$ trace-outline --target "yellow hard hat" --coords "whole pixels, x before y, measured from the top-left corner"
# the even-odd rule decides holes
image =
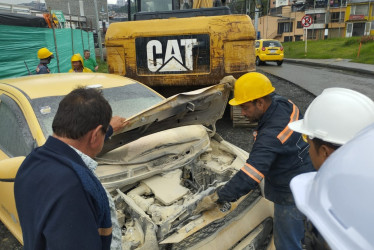
[[[83,65],[83,59],[79,53],[75,54],[71,57],[71,62],[78,61],[82,62]]]
[[[260,73],[255,72],[251,72],[246,74],[242,76],[235,82],[234,91],[234,98],[229,101],[229,104],[234,106],[242,104],[265,96],[271,93],[275,90],[270,81],[266,76]]]
[[[39,59],[45,59],[53,55],[53,53],[48,50],[48,49],[44,47],[40,49],[39,48],[37,55]]]

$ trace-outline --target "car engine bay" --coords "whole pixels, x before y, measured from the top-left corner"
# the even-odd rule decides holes
[[[186,233],[192,230],[205,227],[200,215],[193,215],[193,211],[200,200],[207,195],[212,193],[231,178],[233,174],[242,167],[247,157],[244,151],[224,141],[220,137],[201,125],[193,125],[167,130],[141,138],[129,144],[120,147],[96,159],[100,163],[96,172],[103,185],[113,194],[117,210],[117,215],[122,231],[123,249],[147,248],[146,244],[152,242],[152,248],[184,226]]]

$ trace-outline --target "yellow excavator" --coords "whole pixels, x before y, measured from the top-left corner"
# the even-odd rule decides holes
[[[164,95],[169,96],[178,92],[196,89],[200,87],[216,84],[224,77],[230,75],[237,78],[248,72],[255,71],[255,52],[254,48],[256,33],[250,17],[244,14],[231,14],[230,7],[224,6],[225,2],[209,0],[196,0],[191,3],[187,0],[136,0],[134,7],[128,0],[128,11],[129,21],[110,24],[106,34],[105,41],[107,53],[107,61],[110,73],[118,74],[135,79],[149,86]],[[239,109],[234,109],[232,113],[234,126],[248,125],[247,121],[241,117]]]

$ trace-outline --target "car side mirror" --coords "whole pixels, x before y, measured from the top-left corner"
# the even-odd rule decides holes
[[[20,166],[24,160],[25,158],[24,156],[20,156],[20,157],[9,158],[4,160],[1,160],[0,163],[0,182],[14,182],[14,180]]]

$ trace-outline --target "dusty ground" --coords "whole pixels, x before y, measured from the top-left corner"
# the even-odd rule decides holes
[[[20,243],[14,238],[1,221],[0,222],[0,249],[3,250],[17,250],[22,249],[22,247]]]
[[[230,116],[228,112],[226,112],[224,118],[217,122],[217,132],[226,140],[236,145],[249,152],[251,148],[252,135],[253,129],[249,128],[233,128],[230,120]],[[305,113],[306,109],[315,96],[291,83],[275,77],[268,75],[269,78],[272,82],[275,88],[277,93],[291,100],[298,106],[302,113]],[[10,249],[15,250],[22,249],[21,245],[18,242],[10,233],[0,221],[0,250],[8,250]]]

